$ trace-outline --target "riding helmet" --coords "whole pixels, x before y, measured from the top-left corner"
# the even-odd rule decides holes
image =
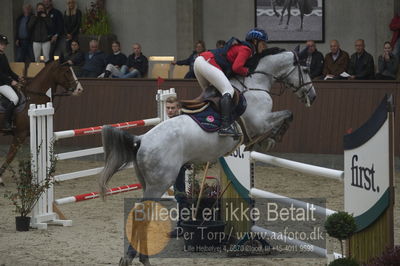
[[[254,39],[255,39],[267,42],[268,40],[268,36],[266,32],[262,29],[256,28],[252,29],[246,34],[246,41],[250,41]]]
[[[8,42],[8,38],[4,35],[0,34],[0,43],[6,44],[7,46]]]

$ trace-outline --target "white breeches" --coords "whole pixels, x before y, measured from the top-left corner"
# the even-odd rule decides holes
[[[33,42],[33,49],[35,60],[36,62],[40,62],[40,56],[43,52],[44,60],[45,62],[49,61],[49,58],[51,45],[50,41],[46,42]]]
[[[194,72],[197,79],[202,89],[205,90],[210,84],[214,85],[219,92],[223,95],[227,93],[233,96],[234,90],[231,84],[228,79],[222,71],[216,67],[211,64],[207,62],[203,56],[199,56],[195,59],[194,66]]]
[[[7,98],[16,105],[18,104],[19,99],[17,95],[13,89],[13,88],[8,85],[2,85],[4,86],[0,86],[0,94],[4,95]]]

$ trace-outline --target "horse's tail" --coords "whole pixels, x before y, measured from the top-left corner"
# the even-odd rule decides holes
[[[106,194],[107,189],[107,185],[110,180],[114,174],[122,168],[131,162],[135,161],[137,152],[140,146],[140,138],[127,132],[120,129],[109,126],[104,126],[102,130],[102,139],[104,151],[105,161],[105,165],[103,170],[99,178],[100,194],[103,201]]]

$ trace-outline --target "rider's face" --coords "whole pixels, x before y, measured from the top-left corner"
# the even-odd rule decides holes
[[[265,41],[260,41],[258,42],[257,51],[259,53],[263,53],[261,52],[267,48],[267,45]]]
[[[0,43],[0,52],[4,53],[5,49],[7,45],[4,43]]]

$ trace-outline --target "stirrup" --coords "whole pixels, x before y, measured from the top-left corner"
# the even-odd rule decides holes
[[[232,124],[230,126],[225,128],[221,128],[218,132],[219,136],[229,136],[234,138],[234,139],[238,138],[243,135],[242,134],[238,132],[237,128]]]

